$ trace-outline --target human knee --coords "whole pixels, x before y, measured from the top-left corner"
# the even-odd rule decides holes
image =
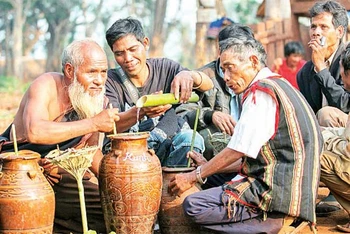
[[[174,148],[183,147],[190,147],[192,143],[193,130],[184,130],[186,131],[182,131],[175,135],[175,136],[172,143],[174,147]],[[201,153],[203,152],[205,148],[204,144],[204,140],[202,136],[198,133],[197,133],[194,140],[193,144],[194,150]]]
[[[324,106],[326,107],[321,108],[316,114],[317,119],[320,126],[327,127],[345,127],[345,124],[347,119],[347,115],[343,112],[337,108],[329,106]]]
[[[193,211],[197,209],[197,199],[190,195],[184,199],[183,204],[182,203],[183,209],[185,214],[192,219],[194,219],[196,213],[197,212]]]
[[[334,171],[334,166],[336,158],[336,155],[328,151],[324,151],[321,156],[320,159],[321,172],[332,171]]]
[[[321,108],[316,114],[317,119],[320,125],[323,126],[327,127],[330,126],[332,118],[331,117],[330,107],[326,106],[326,107]]]

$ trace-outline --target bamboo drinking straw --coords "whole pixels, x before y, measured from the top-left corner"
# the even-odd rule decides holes
[[[16,133],[15,126],[16,125],[12,124],[11,130],[12,132],[14,146],[15,154],[18,158],[18,149],[17,144]]]
[[[196,135],[196,131],[198,123],[199,113],[199,106],[196,111],[196,115],[195,120],[193,131],[192,139],[190,149],[190,151],[193,151],[194,143]],[[187,167],[190,167],[191,160],[192,159],[188,158],[188,162]]]
[[[117,133],[116,127],[116,123],[114,121],[113,128],[113,134],[116,135]],[[112,103],[109,104],[110,109],[113,109]]]

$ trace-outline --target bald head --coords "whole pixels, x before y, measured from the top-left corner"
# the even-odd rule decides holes
[[[105,53],[102,47],[95,41],[89,38],[85,39],[79,40],[77,40],[68,45],[63,52],[62,57],[62,72],[65,73],[64,70],[66,64],[68,63],[72,65],[72,66],[76,68],[80,66],[84,63],[85,58],[89,58],[90,57],[94,54],[94,55],[98,54],[103,57],[107,62],[107,58]]]

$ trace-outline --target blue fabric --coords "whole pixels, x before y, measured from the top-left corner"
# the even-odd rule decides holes
[[[162,133],[158,131],[152,131],[148,140],[148,147],[155,149],[156,153],[159,158],[161,162],[162,166],[172,167],[176,167],[187,166],[188,161],[187,154],[190,150],[192,140],[193,130],[187,129],[189,130],[183,130],[179,132],[171,139],[164,139]],[[194,141],[193,150],[200,153],[204,152],[205,149],[203,137],[198,133],[197,133]]]
[[[227,17],[223,17],[210,23],[209,28],[207,32],[207,38],[210,39],[215,39],[218,35],[222,27],[226,26],[224,25],[229,25],[233,23],[234,23],[234,21]]]
[[[238,96],[232,92],[230,92],[231,94],[230,109],[230,113],[233,118],[236,122],[238,122],[240,115],[240,109],[238,101]]]

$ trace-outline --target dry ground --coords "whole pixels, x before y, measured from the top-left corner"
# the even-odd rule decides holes
[[[0,93],[1,100],[0,103],[0,134],[7,128],[12,121],[17,111],[18,107],[19,104],[23,94],[21,93]]]
[[[0,108],[0,133],[2,133],[12,121],[15,114],[16,114],[17,108],[19,104],[22,97],[22,93],[16,93],[10,94],[4,93],[0,93],[1,97]],[[348,221],[348,217],[344,210],[340,210],[328,217],[318,217],[317,224],[317,229],[319,234],[323,234],[340,233],[335,228],[336,224],[344,224]],[[321,199],[326,196],[329,192],[327,188],[320,188],[318,198]],[[312,233],[307,226],[300,233],[304,234],[308,233]]]

